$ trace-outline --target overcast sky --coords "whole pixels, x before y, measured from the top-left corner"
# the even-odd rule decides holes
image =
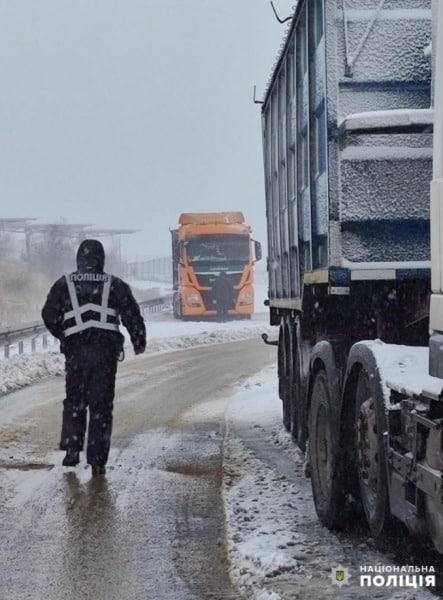
[[[265,209],[262,161],[260,106],[253,103],[253,88],[256,84],[258,98],[262,97],[287,27],[275,20],[269,0],[0,0],[0,191],[2,200],[0,217],[33,217],[42,222],[90,223],[96,227],[141,229],[139,234],[121,236],[124,255],[160,256],[170,254],[170,228],[175,228],[180,211],[243,210],[256,238],[266,243]],[[281,18],[290,15],[295,0],[273,0]]]

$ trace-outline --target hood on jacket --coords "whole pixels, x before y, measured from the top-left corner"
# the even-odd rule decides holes
[[[81,242],[77,252],[77,270],[82,271],[103,272],[105,260],[105,254],[103,246],[100,241],[92,239],[86,239]]]

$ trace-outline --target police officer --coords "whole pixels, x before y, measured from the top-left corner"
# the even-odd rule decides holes
[[[87,423],[87,410],[89,406],[89,419],[86,458],[91,467],[93,475],[105,475],[111,439],[117,361],[123,354],[124,336],[119,330],[120,319],[128,331],[135,354],[143,353],[146,346],[146,330],[144,320],[128,284],[119,278],[104,272],[105,254],[101,242],[87,238],[80,244],[77,254],[77,270],[58,279],[50,289],[42,311],[43,321],[52,335],[60,340],[60,350],[65,356],[66,397],[63,403],[62,425],[60,449],[66,451],[63,466],[76,466],[80,459],[79,453],[83,450]]]
[[[233,306],[234,295],[233,288],[229,279],[225,271],[221,271],[213,285],[213,291],[215,298],[218,321],[226,321],[228,314],[228,310]]]

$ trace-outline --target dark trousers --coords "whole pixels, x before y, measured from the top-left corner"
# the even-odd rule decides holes
[[[86,458],[89,465],[105,465],[108,458],[111,440],[113,416],[113,404],[115,389],[115,380],[117,368],[117,359],[114,352],[110,352],[106,348],[88,347],[82,347],[66,356],[65,368],[66,382],[66,397],[63,403],[62,428],[60,446],[60,450],[83,450],[87,425],[87,412],[89,407],[89,417]]]
[[[217,308],[217,320],[223,322],[227,320],[228,312],[228,307],[225,305],[219,305],[218,303]]]
[[[226,321],[228,314],[228,309],[223,307],[218,307],[217,310],[217,319],[220,321]]]

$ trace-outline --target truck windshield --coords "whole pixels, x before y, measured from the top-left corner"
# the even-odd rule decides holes
[[[247,263],[250,257],[249,246],[249,236],[224,234],[225,235],[201,235],[195,236],[189,239],[185,246],[189,264],[202,263],[222,263],[226,262],[233,263]]]

